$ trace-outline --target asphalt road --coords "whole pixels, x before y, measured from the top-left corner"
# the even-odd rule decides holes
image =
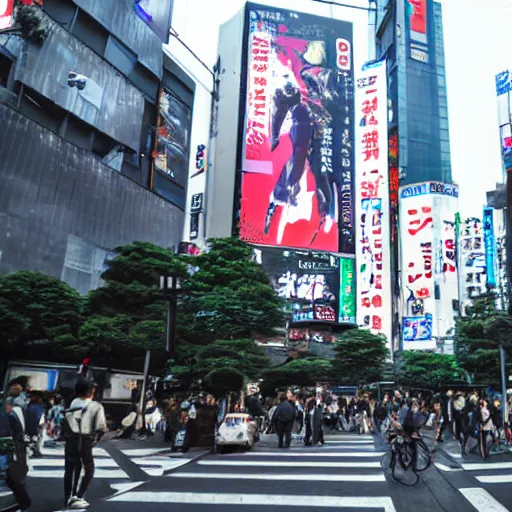
[[[99,449],[96,458],[97,474],[87,498],[93,512],[157,512],[171,509],[183,512],[262,512],[296,512],[297,507],[309,511],[335,511],[348,512],[366,510],[385,512],[505,512],[512,509],[512,494],[509,489],[512,478],[512,455],[493,457],[489,463],[483,463],[477,456],[463,462],[453,454],[436,453],[436,465],[423,473],[417,486],[410,488],[399,485],[381,468],[381,459],[386,447],[376,436],[341,435],[326,437],[326,446],[318,448],[306,448],[297,443],[288,450],[277,450],[275,437],[263,439],[250,453],[235,452],[222,455],[209,455],[190,463],[143,452],[133,452],[122,460],[111,450]],[[37,512],[54,512],[63,509],[60,494],[62,487],[62,471],[59,453],[46,456],[32,471],[28,483],[34,498],[35,483],[39,488],[39,503],[33,510]]]

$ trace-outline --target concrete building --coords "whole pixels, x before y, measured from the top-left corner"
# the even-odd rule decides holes
[[[209,121],[209,95],[196,85],[202,78],[186,73],[171,51],[164,54],[162,46],[168,42],[173,0],[47,0],[32,4],[44,30],[44,37],[37,41],[21,37],[16,27],[20,20],[5,14],[0,20],[4,33],[0,33],[0,118],[3,125],[0,143],[0,273],[23,269],[38,270],[61,278],[83,293],[98,286],[105,263],[117,246],[141,239],[174,249],[182,242],[190,171],[195,166],[196,148],[208,135],[194,131],[193,110],[204,111]]]

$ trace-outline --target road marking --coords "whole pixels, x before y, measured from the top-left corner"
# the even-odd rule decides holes
[[[29,466],[32,466],[33,468],[44,467],[65,467],[65,459],[29,459]],[[95,468],[107,468],[112,467],[117,468],[120,466],[112,459],[95,459]]]
[[[332,445],[356,444],[372,445],[374,445],[374,441],[372,440],[349,440],[331,441],[327,441],[329,440],[325,441],[325,444]]]
[[[477,480],[478,480],[483,483],[512,483],[512,475],[493,475],[491,476],[476,476]]]
[[[110,488],[111,487],[118,492],[112,496],[116,496],[132,490],[146,482],[130,482],[128,483],[114,483],[110,484]]]
[[[452,472],[463,471],[462,469],[458,468],[452,468],[441,463],[437,463],[436,461],[435,466],[443,471],[448,472]]]
[[[94,474],[94,478],[115,479],[125,479],[129,480],[128,475],[123,471],[121,469],[117,470],[107,470],[97,469]],[[63,478],[64,474],[64,470],[50,470],[46,471],[38,471],[30,472],[28,475],[29,478]]]
[[[159,457],[154,457],[150,458],[135,458],[131,460],[136,464],[146,473],[150,476],[163,476],[165,471],[168,471],[185,465],[190,462],[190,459],[174,459]]]
[[[161,454],[161,453],[170,451],[170,448],[158,449],[152,448],[154,449],[130,449],[120,450],[121,452],[129,457],[144,457]]]
[[[343,508],[348,507],[368,509],[379,508],[387,512],[396,512],[392,499],[388,497],[348,497],[303,495],[299,496],[293,495],[247,494],[233,494],[186,492],[159,492],[149,491],[147,492],[129,492],[109,499],[108,501],[123,502],[146,503],[183,504],[235,505],[272,506],[292,506],[313,508],[317,507],[328,508]]]
[[[244,461],[222,460],[200,460],[196,464],[207,466],[226,466],[249,467],[303,467],[348,468],[380,468],[380,462],[310,462],[312,461],[305,462],[289,461],[291,462],[281,461],[256,461],[252,460]]]
[[[41,452],[44,456],[65,456],[65,450],[63,446],[59,446],[55,448],[42,447]],[[103,448],[93,447],[93,455],[96,457],[111,457]]]
[[[463,469],[468,471],[481,470],[509,469],[512,469],[512,462],[502,462],[500,463],[472,463],[462,464]]]
[[[255,474],[231,473],[202,473],[176,472],[166,476],[173,478],[200,479],[224,479],[229,480],[233,479],[260,480],[306,481],[341,482],[385,482],[385,477],[382,473],[370,475],[366,474],[348,474],[344,475],[328,474]]]
[[[482,488],[464,488],[466,489],[458,489],[468,501],[480,512],[508,512],[508,510],[497,501],[489,492]]]
[[[373,451],[361,452],[311,452],[307,451],[295,452],[283,451],[277,452],[251,452],[249,457],[258,456],[291,457],[350,457],[359,458],[363,457],[368,458],[373,457],[377,458],[383,456],[385,452],[377,452]],[[225,457],[249,456],[246,454],[230,454]]]

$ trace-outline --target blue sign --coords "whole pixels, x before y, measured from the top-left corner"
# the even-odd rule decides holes
[[[496,75],[495,79],[496,81],[496,91],[498,96],[505,94],[511,91],[512,88],[511,83],[511,76],[509,71],[507,70]]]
[[[406,198],[430,194],[437,194],[449,196],[454,197],[458,197],[458,186],[456,185],[439,182],[426,182],[406,187],[401,190],[401,198]]]
[[[432,339],[432,314],[427,314],[423,316],[413,317],[404,317],[402,320],[402,339],[407,342],[428,341]]]
[[[495,263],[496,259],[496,243],[494,231],[493,216],[494,208],[486,207],[483,211],[483,226],[484,230],[485,252],[487,279],[487,285],[492,288],[496,287]]]

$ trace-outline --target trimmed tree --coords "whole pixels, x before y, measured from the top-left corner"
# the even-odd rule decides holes
[[[444,385],[449,385],[467,383],[467,373],[458,366],[455,356],[422,351],[404,351],[401,355],[401,364],[397,374],[398,383],[402,385],[430,389],[436,389]]]
[[[341,384],[354,385],[367,384],[381,380],[384,366],[389,353],[386,344],[386,338],[382,335],[374,335],[369,330],[363,329],[352,329],[345,332],[339,336],[337,343],[334,344],[335,358],[332,362],[333,371],[335,380]]]
[[[72,287],[54,277],[39,272],[27,271],[21,271],[0,277],[0,350],[5,361],[12,358],[43,357],[53,350],[57,359],[62,359],[62,350],[69,351],[77,342],[77,337],[82,319],[82,298]]]
[[[313,386],[319,382],[323,382],[332,378],[332,366],[329,360],[311,357],[291,360],[283,365],[270,368],[263,373],[265,391],[270,394],[277,388],[294,385],[301,386]]]

